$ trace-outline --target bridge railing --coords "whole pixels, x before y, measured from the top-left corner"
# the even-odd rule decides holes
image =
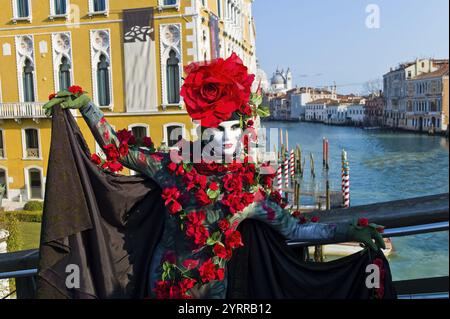
[[[328,211],[312,213],[320,218],[321,222],[337,222],[352,221],[362,217],[369,218],[373,222],[386,226],[384,237],[397,237],[438,232],[449,231],[449,193],[438,195],[355,207],[347,209],[337,209]],[[39,250],[28,250],[19,252],[0,254],[0,279],[16,278],[17,299],[33,298],[36,287],[36,280]],[[448,276],[446,277],[419,279],[395,282],[396,289],[401,299],[449,298],[449,280]],[[301,246],[305,247],[317,245],[317,242],[287,241],[288,246]],[[338,244],[339,243],[330,241],[318,244]]]

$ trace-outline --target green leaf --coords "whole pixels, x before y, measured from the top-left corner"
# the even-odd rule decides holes
[[[213,200],[218,198],[220,194],[220,191],[218,190],[214,191],[210,189],[208,189],[207,192],[208,197]]]
[[[262,95],[259,95],[255,93],[252,93],[250,99],[250,103],[254,105],[254,106],[258,106],[262,104],[263,100],[263,99]]]
[[[217,222],[220,218],[220,216],[218,212],[216,211],[211,211],[207,213],[207,220],[209,224],[213,224]]]
[[[257,113],[260,117],[265,118],[263,117],[268,117],[270,116],[270,112],[269,108],[265,107],[260,107],[257,109]]]
[[[216,243],[220,241],[221,237],[221,233],[218,231],[214,233],[212,233],[214,234],[210,237],[216,241]]]
[[[208,238],[206,243],[208,246],[212,246],[216,244],[216,241],[210,237],[211,238]]]

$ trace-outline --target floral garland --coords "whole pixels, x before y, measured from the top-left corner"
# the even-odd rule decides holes
[[[128,155],[130,146],[139,147],[146,147],[153,154],[156,150],[153,142],[150,137],[145,137],[141,139],[136,139],[132,132],[125,129],[117,132],[117,136],[119,141],[119,147],[112,143],[102,147],[106,156],[106,160],[97,154],[92,154],[91,159],[94,163],[103,169],[115,173],[123,170],[123,165],[119,161],[119,157],[124,157]],[[103,136],[106,141],[110,139],[109,133],[110,132],[106,131]],[[101,118],[100,123],[103,124],[106,122],[105,118]]]

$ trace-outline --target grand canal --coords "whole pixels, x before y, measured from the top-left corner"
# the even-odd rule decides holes
[[[401,132],[368,131],[357,128],[330,126],[319,124],[303,123],[266,122],[262,124],[267,128],[281,128],[289,131],[289,146],[301,145],[303,156],[307,157],[302,189],[314,189],[319,191],[324,189],[324,172],[322,172],[322,138],[327,137],[330,143],[330,168],[328,175],[332,189],[340,190],[341,153],[344,148],[348,153],[351,172],[351,206],[445,193],[449,192],[449,145],[445,138]],[[389,257],[395,280],[443,276],[448,276],[449,268],[449,242],[448,232],[437,233],[392,239],[395,252]],[[312,179],[309,173],[309,153],[314,154],[317,177]]]

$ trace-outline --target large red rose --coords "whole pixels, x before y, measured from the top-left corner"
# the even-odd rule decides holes
[[[195,198],[196,198],[198,204],[202,207],[206,206],[211,204],[212,202],[206,193],[203,189],[199,189],[195,194]]]
[[[188,113],[193,120],[201,121],[202,126],[206,127],[217,128],[220,123],[229,119],[234,111],[238,111],[248,104],[251,92],[251,86],[254,80],[255,75],[249,75],[247,67],[246,68],[241,60],[234,52],[227,60],[218,59],[208,63],[193,63],[186,67],[187,76],[180,94],[184,99]]]
[[[223,179],[224,184],[224,188],[229,192],[237,191],[241,191],[243,186],[242,184],[242,180],[241,176],[237,175],[233,175],[229,174],[231,175],[226,175]]]

